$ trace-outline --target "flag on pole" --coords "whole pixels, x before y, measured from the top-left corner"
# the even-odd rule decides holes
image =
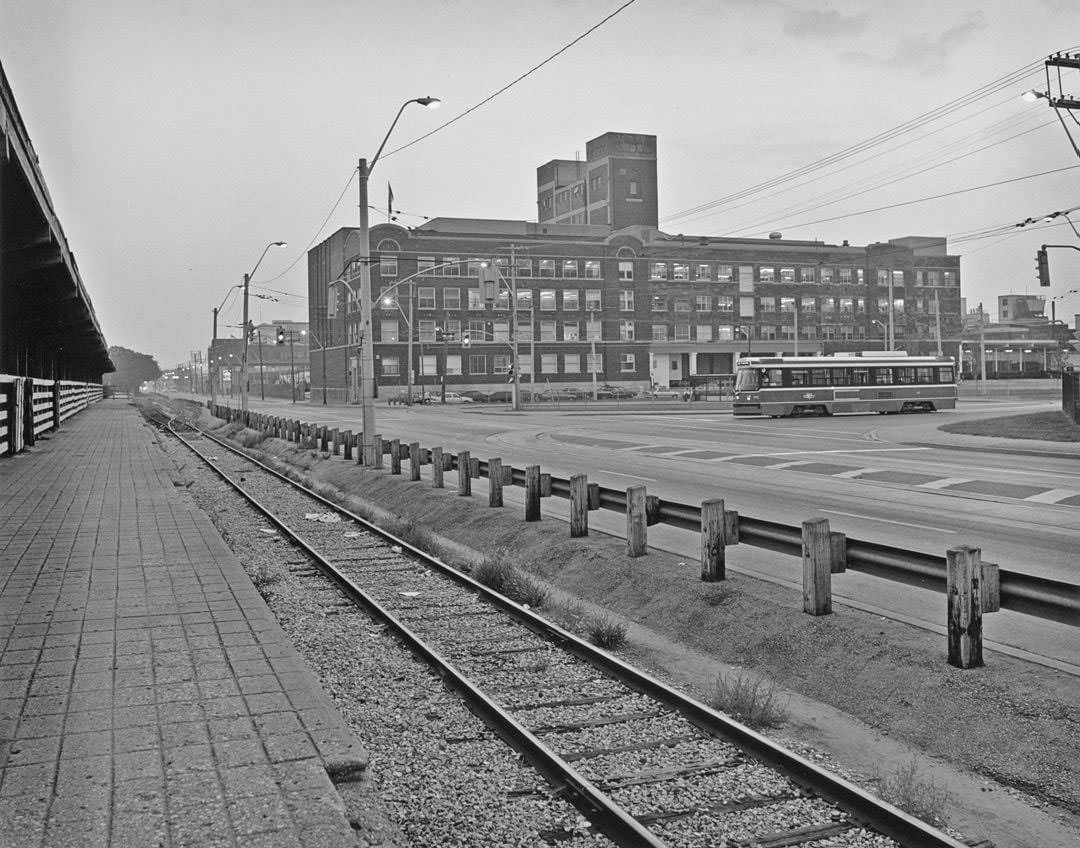
[[[393,203],[394,195],[390,184],[388,181],[388,221],[394,221],[393,207]]]

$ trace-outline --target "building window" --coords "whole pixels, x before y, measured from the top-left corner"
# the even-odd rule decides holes
[[[936,286],[941,284],[941,270],[930,270],[928,273],[928,284],[932,286]]]
[[[486,321],[473,319],[468,322],[468,330],[472,343],[482,342],[486,341]]]
[[[780,309],[781,313],[794,313],[795,309],[795,297],[780,297]]]
[[[733,327],[726,325],[722,325],[718,327],[717,337],[718,341],[731,341],[733,338]]]
[[[758,305],[759,311],[764,312],[774,312],[776,309],[776,297],[766,296],[759,298]]]
[[[739,266],[738,271],[738,276],[739,290],[740,294],[746,294],[753,293],[754,289],[754,271],[753,266]]]
[[[705,281],[712,279],[711,266],[707,264],[699,264],[697,267],[697,279]]]
[[[690,342],[690,323],[675,323],[675,330],[674,341],[679,342]]]
[[[839,310],[841,314],[849,315],[853,314],[853,298],[847,297],[841,297],[839,300]]]
[[[601,290],[597,289],[586,289],[585,300],[585,309],[591,311],[598,311],[602,309]]]
[[[638,196],[638,185],[637,181],[630,180],[628,184],[628,196],[633,198]]]
[[[848,284],[852,283],[853,279],[852,269],[849,267],[841,267],[839,270],[839,282],[842,284]],[[825,282],[824,273],[823,270],[822,282]]]
[[[666,263],[660,262],[650,263],[650,279],[657,280],[666,280],[668,276],[668,268]]]
[[[635,341],[635,322],[631,320],[625,320],[620,323],[620,341]]]
[[[444,310],[458,310],[461,308],[460,297],[460,288],[445,288],[442,290],[443,304]]]
[[[581,365],[580,354],[565,354],[563,358],[564,368],[564,373],[568,374],[572,373],[576,374],[581,372]]]
[[[475,258],[469,258],[466,263],[466,275],[470,277],[478,277],[481,265],[485,260],[473,257]]]
[[[776,279],[774,267],[762,266],[759,270],[759,282],[775,282]]]
[[[824,284],[832,284],[834,281],[834,270],[830,267],[822,267],[820,270],[820,281]]]
[[[520,310],[531,310],[533,305],[533,291],[530,289],[518,289],[517,294],[517,305]]]
[[[634,353],[624,353],[620,355],[620,372],[625,373],[631,373],[636,372],[636,357]]]
[[[711,342],[713,337],[712,326],[707,324],[700,324],[695,326],[695,340],[698,342]]]
[[[591,319],[586,322],[586,341],[600,341],[602,338],[602,322],[598,319]]]
[[[650,307],[652,312],[667,312],[667,301],[665,296],[661,295],[652,295],[650,299]]]
[[[785,340],[790,341],[795,339],[795,329],[794,325],[781,325],[781,337]]]
[[[399,327],[397,319],[392,321],[388,320],[380,320],[380,341],[386,343],[393,343],[399,341],[398,337]]]
[[[448,376],[456,376],[461,375],[461,355],[457,354],[447,354],[445,358],[445,374]]]
[[[653,324],[651,328],[652,341],[657,342],[666,342],[668,339],[668,329],[666,324]]]
[[[619,295],[619,310],[624,311],[633,312],[635,308],[634,301],[634,291],[632,290],[620,290]]]
[[[717,265],[717,281],[722,282],[733,282],[734,279],[732,266],[728,265]]]
[[[557,340],[557,325],[555,321],[540,321],[540,341],[545,342],[553,342]]]
[[[898,315],[903,315],[905,310],[905,300],[902,298],[895,298],[893,302],[894,304],[894,313]]]
[[[471,354],[469,357],[469,371],[470,375],[483,375],[487,373],[487,356]]]
[[[443,329],[446,340],[451,341],[459,340],[461,331],[461,322],[457,319],[447,319]]]
[[[508,321],[495,321],[492,325],[492,341],[497,342],[505,343],[510,341],[510,325]]]
[[[857,314],[865,314],[866,310],[865,302],[865,298],[859,297],[855,298],[855,302],[856,310]]]
[[[801,302],[800,311],[805,314],[817,314],[817,303],[815,298],[811,297],[802,297]]]
[[[541,259],[538,264],[540,277],[555,277],[555,260],[551,259]]]
[[[436,309],[435,287],[417,287],[417,309]]]
[[[864,279],[865,274],[863,268],[856,268],[856,279],[858,284],[864,284]]]
[[[540,356],[540,369],[541,373],[553,374],[558,372],[558,355],[553,353],[542,353]]]
[[[575,289],[567,289],[562,292],[563,300],[563,311],[576,311],[580,308],[579,301],[579,290]]]
[[[600,374],[603,372],[602,363],[602,354],[599,353],[595,354],[590,353],[586,355],[586,363],[587,373],[594,374]]]
[[[533,373],[533,361],[531,356],[526,353],[519,353],[518,364],[521,375],[529,375]]]
[[[690,280],[690,272],[689,265],[685,263],[674,263],[673,268],[673,280]]]
[[[424,354],[419,361],[419,376],[422,378],[429,375],[437,375],[437,356],[433,354]]]
[[[632,261],[618,261],[618,277],[620,281],[632,281],[634,278],[634,269]]]
[[[419,274],[431,274],[436,261],[433,256],[423,256],[418,258],[417,263],[417,270]]]
[[[831,317],[835,311],[835,298],[831,297],[824,297],[820,299],[820,308],[823,316]]]
[[[486,307],[482,296],[481,289],[477,288],[471,288],[467,290],[468,292],[468,306],[469,310],[482,310]]]
[[[686,313],[690,312],[690,302],[688,298],[676,298],[674,301],[674,311],[677,313]]]
[[[382,375],[388,377],[393,376],[395,377],[400,375],[400,361],[398,356],[393,356],[383,355],[381,358],[381,369]]]
[[[556,311],[556,294],[555,290],[549,289],[540,289],[539,303],[541,311]]]
[[[812,267],[802,267],[800,270],[800,281],[806,283],[813,283],[815,280],[815,269]],[[823,270],[823,282],[824,280],[824,268]]]
[[[519,320],[516,330],[517,335],[516,337],[517,341],[525,342],[533,339],[533,325],[527,321],[523,322]]]
[[[457,277],[461,275],[460,257],[444,257],[441,272],[443,276],[448,276]]]
[[[380,275],[383,276],[393,277],[397,275],[398,271],[397,255],[382,255],[380,258]]]
[[[598,279],[601,275],[601,265],[599,260],[588,260],[584,262],[585,268],[585,278]]]
[[[565,322],[563,325],[563,340],[569,342],[575,342],[579,341],[579,324],[576,322]]]
[[[517,258],[515,264],[517,277],[522,278],[528,278],[532,277],[532,260],[528,258]]]
[[[695,295],[695,310],[699,312],[707,312],[711,311],[711,296],[706,294],[704,295]]]
[[[734,298],[731,296],[723,295],[717,297],[717,302],[716,306],[718,312],[729,313],[733,312],[734,303]]]
[[[576,278],[579,276],[578,261],[568,259],[562,261],[562,269],[561,276],[564,278]]]
[[[492,358],[492,373],[498,375],[505,375],[509,373],[511,361],[511,356],[508,354],[495,354]]]
[[[902,287],[904,284],[904,273],[901,269],[896,271],[892,271],[892,282],[894,287]]]
[[[420,320],[418,323],[418,338],[420,342],[429,343],[434,343],[436,339],[435,328],[437,323],[433,320]]]
[[[795,273],[794,268],[786,268],[782,267],[780,270],[780,281],[783,283],[793,283],[795,280]]]
[[[777,335],[775,326],[769,325],[764,325],[759,327],[757,336],[759,339],[770,340],[775,340]]]
[[[944,282],[945,286],[954,286],[958,284],[958,277],[955,271],[947,270],[943,272]]]

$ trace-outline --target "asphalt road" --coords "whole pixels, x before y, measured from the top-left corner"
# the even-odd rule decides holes
[[[962,401],[955,412],[900,416],[861,415],[794,419],[736,419],[720,405],[655,404],[638,410],[628,403],[514,413],[503,405],[377,407],[378,429],[384,436],[457,451],[468,448],[478,458],[500,457],[506,465],[536,464],[559,477],[583,472],[606,487],[622,487],[644,482],[650,494],[691,504],[719,496],[740,514],[794,525],[819,516],[850,537],[939,554],[962,543],[982,548],[984,558],[1006,569],[1080,583],[1080,445],[950,436],[937,430],[945,422],[1053,409],[1050,401]],[[943,597],[851,572],[835,584],[836,597],[935,627],[943,617]],[[1073,664],[1080,655],[1080,628],[1064,628],[1003,611],[987,624],[987,638]],[[729,561],[755,575],[798,586],[798,559],[740,546]],[[359,430],[359,408],[296,404],[296,418]],[[697,539],[691,534],[650,527],[650,542],[695,557]],[[594,513],[599,530],[610,520],[612,532],[623,533],[625,518]],[[253,402],[252,408],[284,414],[290,404]],[[560,513],[559,502],[545,502],[549,511]]]

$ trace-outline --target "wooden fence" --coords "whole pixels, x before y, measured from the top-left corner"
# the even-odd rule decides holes
[[[59,429],[62,422],[102,398],[103,393],[101,384],[22,377],[0,374],[0,455],[9,456],[34,445],[38,437],[45,432]]]

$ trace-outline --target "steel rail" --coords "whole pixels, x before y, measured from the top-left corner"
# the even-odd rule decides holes
[[[967,848],[962,843],[844,779],[832,774],[738,722],[588,643],[432,556],[302,485],[210,434],[201,434],[322,503],[421,559],[428,566],[475,591],[530,629],[628,686],[653,698],[683,715],[700,728],[743,749],[806,789],[845,810],[860,824],[892,838],[906,848]],[[255,505],[252,499],[204,458],[208,465]],[[548,751],[532,736],[531,741],[546,753],[553,764],[562,760]],[[347,578],[341,577],[351,587],[346,591],[364,593]],[[268,517],[288,533],[294,533],[267,512]],[[491,703],[492,716],[504,715],[499,707]],[[505,716],[508,728],[519,726],[511,716]],[[581,786],[599,792],[580,776]],[[305,549],[319,562],[324,560],[305,545]],[[623,844],[663,845],[656,841],[643,843],[629,842]],[[370,601],[372,611],[381,609],[376,602]],[[403,633],[409,633],[403,625],[393,625]],[[411,633],[403,638],[419,641]],[[654,836],[645,831],[646,837],[655,840]],[[561,480],[568,490],[569,481]]]

